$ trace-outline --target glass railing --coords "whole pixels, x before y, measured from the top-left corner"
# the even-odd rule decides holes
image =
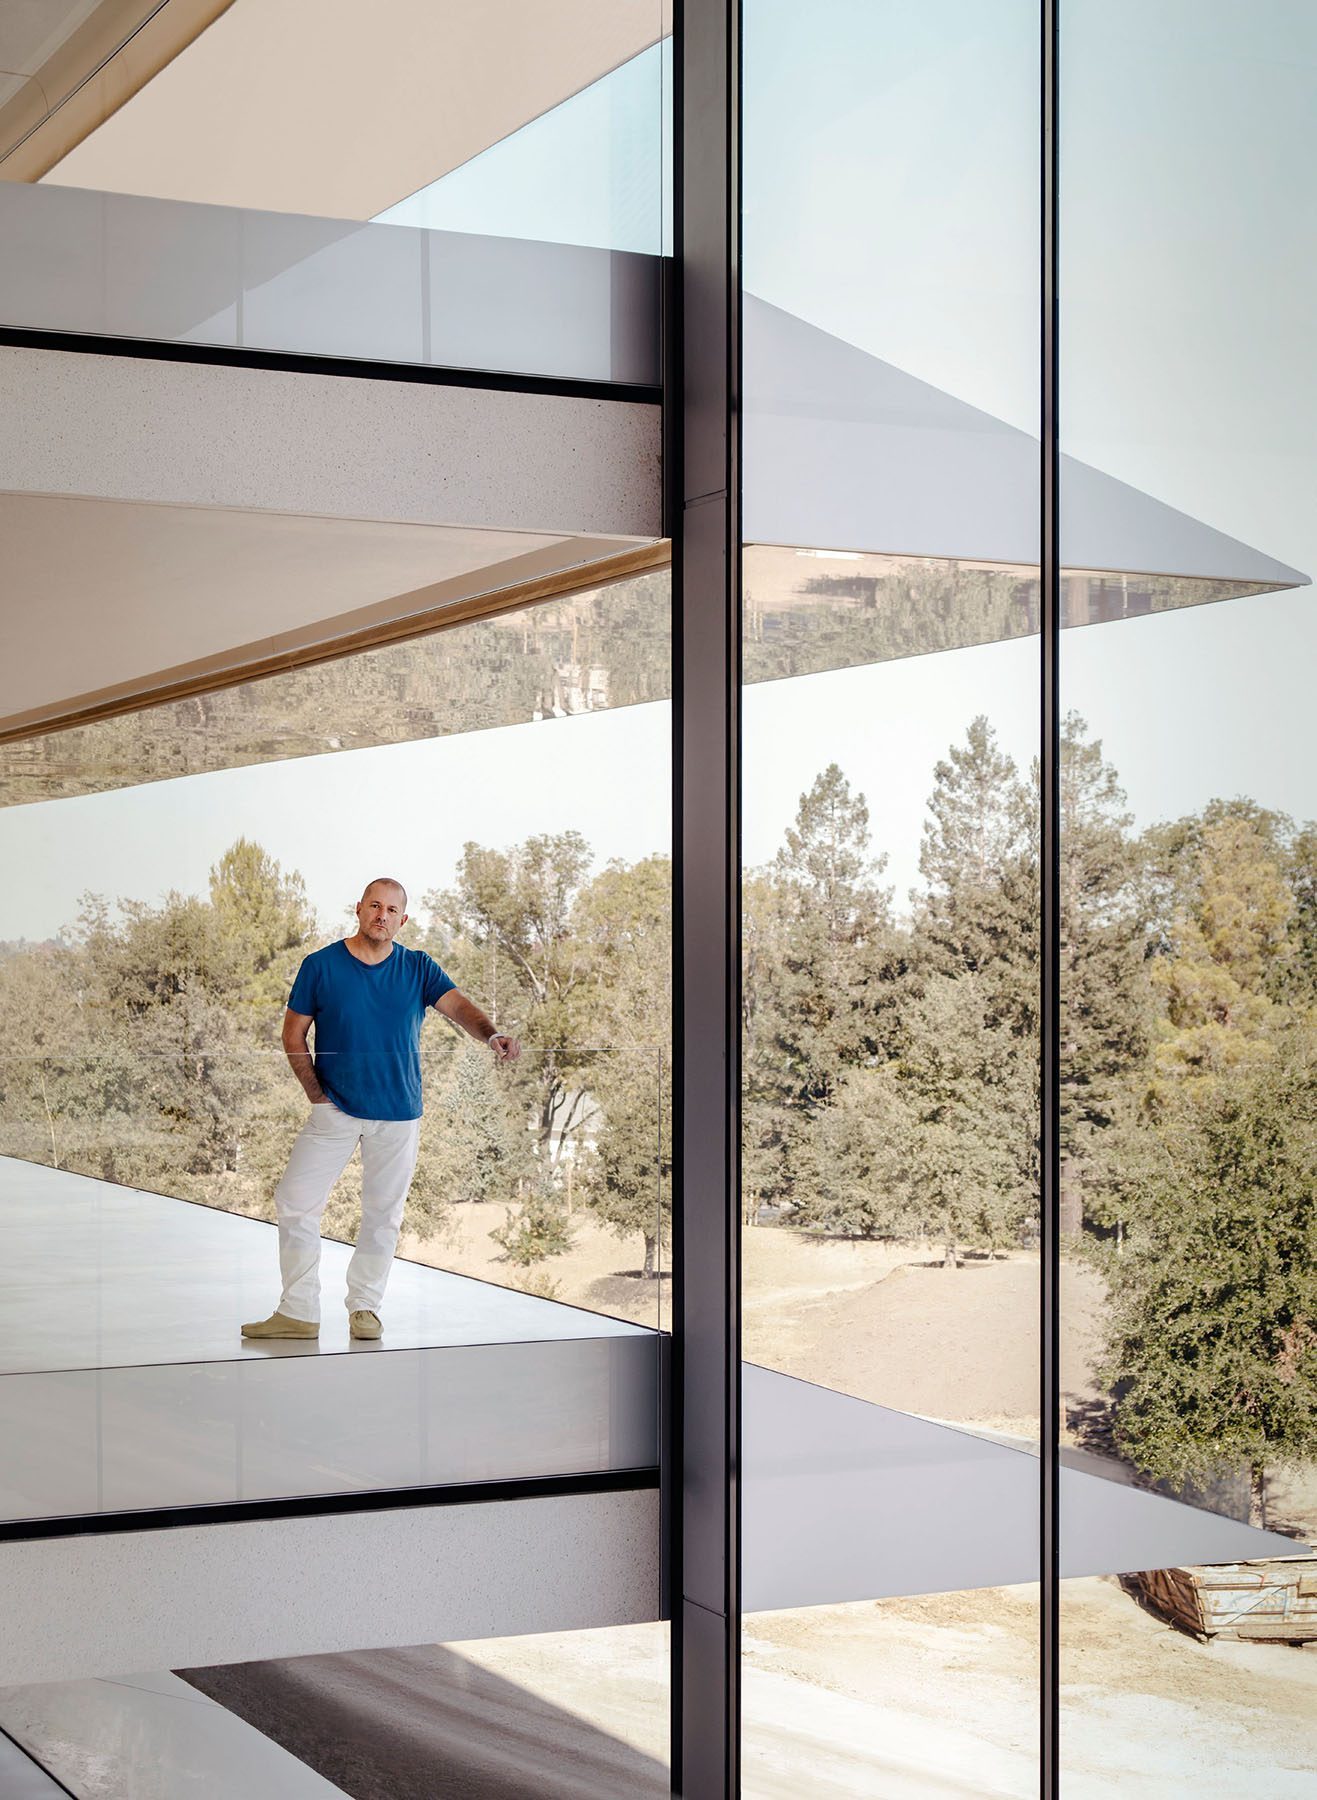
[[[659,381],[659,259],[632,252],[209,205],[63,187],[0,182],[0,233],[7,250],[0,267],[0,325],[47,331],[646,386]]]
[[[446,1034],[419,1054],[424,1108],[398,1248],[402,1258],[651,1327],[661,1324],[666,1304],[669,1229],[670,1071],[666,1052],[654,1046],[524,1048],[516,1062],[498,1063],[485,1047]],[[149,1048],[0,1056],[0,1156],[273,1223],[276,1190],[299,1132],[318,1121],[281,1051],[222,1051],[180,1037]],[[320,1225],[326,1239],[352,1241],[361,1216],[363,1157],[350,1135]],[[341,1119],[380,1076],[380,1058],[320,1054],[315,1067]]]
[[[185,1035],[147,1048],[0,1057],[0,1438],[9,1450],[0,1473],[0,1528],[3,1521],[653,1468],[657,1458],[658,1326],[666,1293],[669,1108],[667,1056],[651,1047],[527,1049],[511,1064],[477,1044],[441,1038],[421,1052],[424,1111],[395,1260],[383,1269],[384,1289],[364,1296],[352,1244],[377,1254],[411,1150],[405,1121],[361,1121],[332,1101],[311,1107],[279,1051],[223,1051]],[[292,1158],[300,1180],[330,1191],[319,1225],[319,1336],[252,1338],[241,1332],[282,1305],[277,1190]],[[319,1079],[342,1100],[380,1072],[379,1059],[318,1058]],[[351,1336],[346,1301],[378,1310],[381,1338]]]

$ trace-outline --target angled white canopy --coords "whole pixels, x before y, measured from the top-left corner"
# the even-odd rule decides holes
[[[744,507],[746,540],[753,544],[824,548],[1024,567],[1038,564],[1039,447],[1036,438],[750,294],[744,305]],[[1070,570],[1149,574],[1264,591],[1308,584],[1307,575],[1112,477],[1063,455],[1061,477],[1063,564]]]
[[[1016,1448],[747,1364],[743,1366],[743,1602],[747,1611],[1034,1582],[1039,1579],[1039,1462],[1026,1448]],[[1061,1478],[1061,1573],[1073,1577],[1304,1554],[1309,1546],[1083,1470],[1063,1467]]]

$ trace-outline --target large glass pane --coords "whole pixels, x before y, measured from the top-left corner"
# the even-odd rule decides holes
[[[1300,1795],[1317,1772],[1312,1646],[1317,1632],[1317,1292],[1313,889],[1317,794],[1310,690],[1317,631],[1307,574],[1317,563],[1312,501],[1317,384],[1306,295],[1312,284],[1317,28],[1310,10],[1223,0],[1142,8],[1122,0],[1066,0],[1061,9],[1062,449],[1155,499],[1167,528],[1132,532],[1123,556],[1066,463],[1062,476],[1063,558],[1175,577],[1188,603],[1165,615],[1096,623],[1063,637],[1062,1045],[1063,1569],[1064,1792],[1092,1796],[1132,1782],[1141,1794]],[[1100,1555],[1084,1538],[1098,1524]]]
[[[1038,981],[1035,758],[1038,735],[1036,258],[1037,10],[1032,4],[796,8],[755,0],[745,17],[745,290],[744,813],[744,1605],[744,1792],[754,1796],[1032,1794],[1037,1787]]]

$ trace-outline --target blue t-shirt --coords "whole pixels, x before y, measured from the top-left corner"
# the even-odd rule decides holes
[[[314,1019],[314,1066],[325,1095],[343,1112],[364,1119],[409,1120],[422,1116],[419,1033],[427,1008],[456,985],[430,955],[395,943],[389,956],[375,965],[360,961],[340,940],[307,956],[301,963],[288,1000],[289,1009]]]

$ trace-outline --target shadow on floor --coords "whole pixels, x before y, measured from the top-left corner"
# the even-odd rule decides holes
[[[357,1800],[616,1800],[667,1800],[668,1772],[661,1763],[511,1681],[478,1667],[445,1646],[421,1646],[178,1670],[177,1675],[252,1725]]]

